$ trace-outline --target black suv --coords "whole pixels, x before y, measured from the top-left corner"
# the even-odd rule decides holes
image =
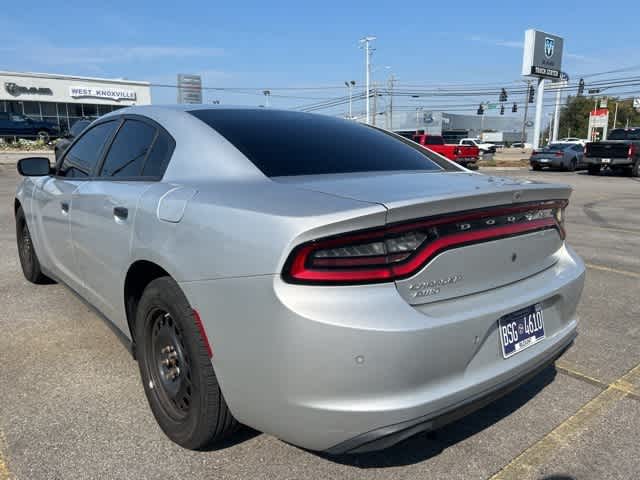
[[[34,120],[24,115],[6,112],[0,112],[0,136],[10,141],[14,138],[37,139],[41,139],[47,141],[51,138],[59,136],[59,131],[58,126],[50,122]]]

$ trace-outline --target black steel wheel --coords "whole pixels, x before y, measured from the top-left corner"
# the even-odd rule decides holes
[[[156,386],[162,386],[158,389],[159,397],[166,412],[174,419],[183,419],[188,415],[192,399],[191,371],[183,334],[180,328],[168,312],[161,309],[154,309],[148,313],[153,317],[149,320],[151,327],[150,335],[143,341],[151,343],[145,349],[146,354],[151,357],[146,360],[150,367],[150,376]]]
[[[227,437],[240,426],[231,413],[224,398],[215,374],[206,341],[200,332],[195,315],[184,294],[176,282],[171,277],[161,277],[152,281],[145,289],[138,305],[135,322],[136,351],[145,392],[152,411],[159,425],[168,437],[181,446],[191,449],[200,449]]]

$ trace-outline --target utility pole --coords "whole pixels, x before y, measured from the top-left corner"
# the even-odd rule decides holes
[[[374,36],[366,36],[360,40],[360,44],[364,44],[365,58],[365,66],[366,82],[365,89],[366,111],[366,123],[371,123],[370,108],[370,58],[371,52],[370,43],[377,38]]]
[[[345,81],[345,84],[348,90],[349,102],[348,119],[353,119],[352,108],[352,93],[353,89],[356,84],[357,83],[353,80],[349,81]]]
[[[393,131],[393,91],[395,79],[395,77],[393,73],[391,73],[390,76],[388,83],[389,97],[389,130]]]
[[[526,127],[528,111],[529,99],[529,94],[531,87],[531,82],[529,79],[527,82],[527,88],[525,96],[525,105],[523,122],[521,140],[523,151],[526,139]]]
[[[374,126],[376,125],[377,109],[377,95],[378,97],[377,89],[377,85],[374,81],[372,90],[373,92],[373,103],[372,120],[370,123]]]
[[[618,102],[616,102],[615,107],[614,119],[613,123],[613,127],[615,130],[617,122],[618,106]]]

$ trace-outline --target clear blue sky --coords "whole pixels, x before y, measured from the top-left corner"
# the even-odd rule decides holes
[[[564,70],[573,75],[610,70],[640,63],[638,25],[640,2],[616,0],[610,13],[606,3],[592,1],[485,2],[460,0],[453,2],[332,1],[310,2],[293,1],[273,2],[243,0],[236,2],[195,1],[171,2],[4,2],[0,14],[0,69],[125,78],[173,84],[177,72],[202,74],[205,86],[246,87],[341,86],[345,80],[357,80],[359,88],[364,82],[363,52],[358,49],[358,39],[366,34],[378,36],[373,61],[379,67],[390,66],[401,84],[508,83],[519,78],[524,30],[533,27],[565,36]],[[312,103],[317,98],[346,95],[345,88],[333,90],[286,92],[282,93],[306,98],[271,98],[274,106],[290,107]],[[260,104],[264,100],[258,95],[205,92],[206,102],[219,97],[224,103]],[[153,88],[154,103],[176,102],[174,89]],[[388,72],[381,67],[374,76],[380,81],[385,80]]]

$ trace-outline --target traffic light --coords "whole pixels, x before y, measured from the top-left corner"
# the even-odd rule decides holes
[[[578,90],[577,94],[578,96],[582,96],[584,93],[585,84],[584,79],[581,78],[579,81],[578,86]]]
[[[528,88],[528,102],[530,103],[534,103],[534,87],[530,85]]]
[[[484,108],[483,104],[480,104],[477,110],[477,114],[479,115],[483,115],[484,113]]]
[[[517,105],[514,101],[512,108],[512,112],[514,113],[517,113]]]
[[[505,109],[504,105],[501,105],[500,111],[500,115],[504,115],[505,111]]]
[[[508,97],[507,94],[506,89],[502,87],[501,92],[499,98],[499,102],[506,102]]]

